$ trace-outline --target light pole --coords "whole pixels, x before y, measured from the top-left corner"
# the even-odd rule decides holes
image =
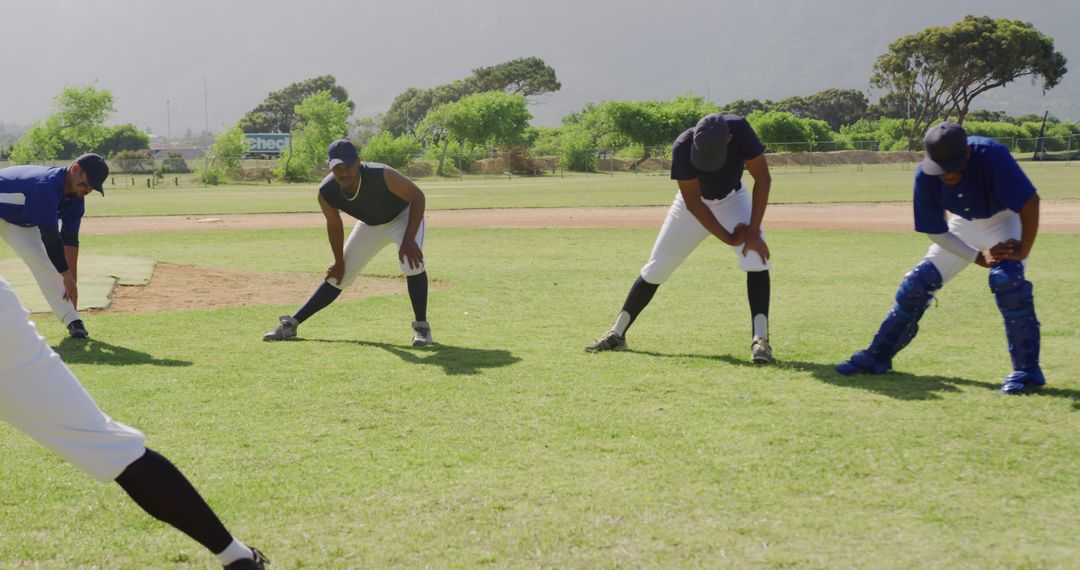
[[[166,141],[167,143],[171,141],[171,116],[170,101],[168,100],[166,101],[167,107],[167,134]]]

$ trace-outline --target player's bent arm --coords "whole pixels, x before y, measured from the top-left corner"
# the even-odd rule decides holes
[[[1038,194],[1033,194],[1024,205],[1019,213],[1022,226],[1020,250],[1017,253],[1018,259],[1023,260],[1027,258],[1033,246],[1038,233],[1040,214],[1040,200]]]
[[[426,197],[416,184],[410,179],[391,167],[387,167],[384,172],[384,179],[390,192],[410,203],[409,218],[404,236],[406,241],[414,241],[426,208]]]
[[[751,218],[748,228],[748,235],[758,236],[768,202],[771,186],[771,178],[764,152],[756,157],[750,159],[745,162],[746,169],[754,179]]]
[[[329,242],[334,258],[335,265],[343,268],[344,260],[343,250],[344,244],[344,230],[340,212],[325,201],[321,195],[317,198],[323,214],[326,219],[327,233]]]
[[[64,246],[64,252],[67,263],[69,267],[69,271],[73,280],[77,282],[77,269],[79,249],[80,248],[67,245]]]
[[[678,187],[688,209],[695,218],[712,234],[726,244],[731,245],[738,245],[739,241],[734,233],[727,230],[718,222],[712,212],[703,202],[699,181],[695,179],[690,180],[677,180]]]
[[[947,231],[946,232],[935,234],[927,234],[930,239],[945,250],[957,256],[970,261],[978,263],[981,252],[970,246],[954,233]]]

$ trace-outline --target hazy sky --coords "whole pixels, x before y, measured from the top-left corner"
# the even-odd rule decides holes
[[[539,56],[555,69],[564,89],[537,99],[530,108],[536,125],[553,125],[586,103],[612,99],[666,99],[691,91],[721,104],[738,98],[779,99],[832,87],[866,89],[872,63],[894,39],[932,25],[951,25],[968,13],[1027,20],[1054,39],[1074,70],[1046,96],[1029,82],[976,99],[975,107],[1042,113],[1046,108],[1063,120],[1080,120],[1080,2],[1073,0],[755,0],[533,0],[302,0],[184,0],[168,2],[148,0],[4,0],[0,44],[0,121],[26,125],[49,114],[53,98],[64,86],[93,84],[112,91],[118,100],[111,124],[130,122],[159,134],[228,127],[272,92],[292,82],[332,73],[357,105],[355,118],[385,111],[395,96],[408,87],[430,87],[470,75],[472,69],[526,56]]]

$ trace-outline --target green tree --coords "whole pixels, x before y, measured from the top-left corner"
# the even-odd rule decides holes
[[[776,111],[762,112],[751,113],[747,118],[762,142],[768,145],[778,145],[778,143],[802,143],[790,148],[777,148],[773,150],[802,151],[811,150],[816,140],[813,129],[807,121],[796,117],[793,113]]]
[[[407,134],[395,137],[389,131],[382,131],[369,139],[363,147],[361,154],[365,160],[384,163],[396,169],[401,170],[407,167],[414,156],[420,153],[423,149],[421,143],[412,135]]]
[[[1056,86],[1066,72],[1066,57],[1054,50],[1053,39],[1041,33],[1027,22],[970,15],[951,27],[931,27],[912,35],[902,37],[890,44],[887,53],[878,57],[873,68],[870,85],[886,89],[912,104],[912,121],[907,135],[911,148],[916,148],[924,130],[934,122],[950,117],[962,123],[974,99],[980,94],[1029,75],[1033,81],[1041,78],[1044,92]]]
[[[631,168],[635,169],[653,156],[653,152],[660,147],[666,148],[680,134],[687,129],[694,126],[703,116],[716,111],[716,107],[699,96],[680,96],[671,102],[654,101],[609,101],[600,105],[599,111],[607,115],[613,132],[610,140],[616,148],[639,144],[643,150],[642,154]]]
[[[429,112],[417,130],[430,140],[442,143],[443,149],[436,172],[442,176],[447,148],[451,140],[458,141],[463,147],[468,143],[498,146],[520,142],[531,118],[524,95],[490,91],[467,96],[457,101],[441,105]]]
[[[53,113],[43,121],[36,121],[26,133],[15,143],[10,157],[13,162],[20,164],[59,158],[70,158],[96,148],[106,137],[109,131],[103,124],[114,110],[114,97],[110,91],[89,86],[81,87],[66,87],[54,98]],[[66,156],[59,157],[66,147],[69,149]]]
[[[280,90],[270,93],[265,100],[241,118],[237,125],[246,133],[257,133],[270,132],[291,133],[296,126],[295,108],[305,99],[321,91],[327,91],[334,101],[345,104],[351,113],[356,106],[349,98],[345,88],[337,84],[335,77],[328,74],[291,84]]]
[[[215,185],[225,183],[240,173],[242,166],[242,159],[248,148],[248,142],[241,128],[237,125],[220,133],[213,144],[207,150],[202,167],[199,172],[199,178],[204,184]]]
[[[351,112],[347,103],[336,100],[328,89],[316,93],[304,99],[294,110],[298,127],[294,129],[290,141],[290,145],[281,155],[275,174],[284,179],[297,181],[310,180],[315,174],[317,169],[325,164],[327,147],[332,141],[344,137],[347,131],[347,120]]]
[[[556,79],[554,70],[539,58],[531,57],[513,60],[489,67],[475,69],[470,77],[453,81],[447,84],[427,89],[410,88],[396,97],[383,117],[382,128],[396,135],[415,132],[417,127],[429,111],[441,105],[457,101],[469,95],[487,91],[499,91],[519,94],[526,97],[557,91],[562,86]]]
[[[107,128],[106,138],[95,148],[95,152],[107,157],[112,156],[117,152],[149,149],[150,140],[147,134],[132,124],[128,123]]]

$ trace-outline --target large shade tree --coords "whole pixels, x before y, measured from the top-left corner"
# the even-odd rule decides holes
[[[414,132],[429,111],[440,105],[457,101],[466,96],[487,91],[501,91],[506,93],[519,94],[527,98],[559,90],[561,86],[556,77],[554,69],[544,63],[542,59],[535,57],[514,59],[494,66],[474,69],[471,76],[428,89],[410,88],[397,96],[383,117],[382,128],[396,135]]]
[[[456,141],[464,148],[467,143],[501,146],[518,142],[522,139],[531,117],[524,96],[496,91],[488,91],[467,96],[457,101],[441,105],[429,112],[417,130],[430,140],[441,142],[443,148],[436,173],[443,174],[447,146],[451,140]]]
[[[1057,85],[1066,72],[1066,57],[1054,49],[1053,39],[1039,32],[1029,22],[969,15],[951,27],[931,27],[912,35],[901,37],[889,45],[888,52],[878,57],[873,68],[870,85],[886,89],[900,100],[912,103],[909,142],[913,148],[927,127],[937,121],[950,118],[962,123],[974,99],[981,94],[1025,77],[1041,82],[1044,92]]]
[[[290,133],[297,125],[298,119],[295,113],[296,107],[307,98],[321,91],[328,92],[332,100],[345,104],[351,114],[356,106],[349,98],[345,88],[337,84],[335,77],[329,74],[290,84],[282,89],[270,93],[265,100],[243,116],[237,124],[244,133],[267,133],[271,132]]]
[[[109,129],[103,125],[115,109],[113,93],[89,85],[84,87],[65,87],[54,99],[53,112],[43,121],[36,121],[26,133],[15,143],[10,156],[11,161],[18,164],[61,158],[72,158],[77,155],[94,149],[108,137]]]

